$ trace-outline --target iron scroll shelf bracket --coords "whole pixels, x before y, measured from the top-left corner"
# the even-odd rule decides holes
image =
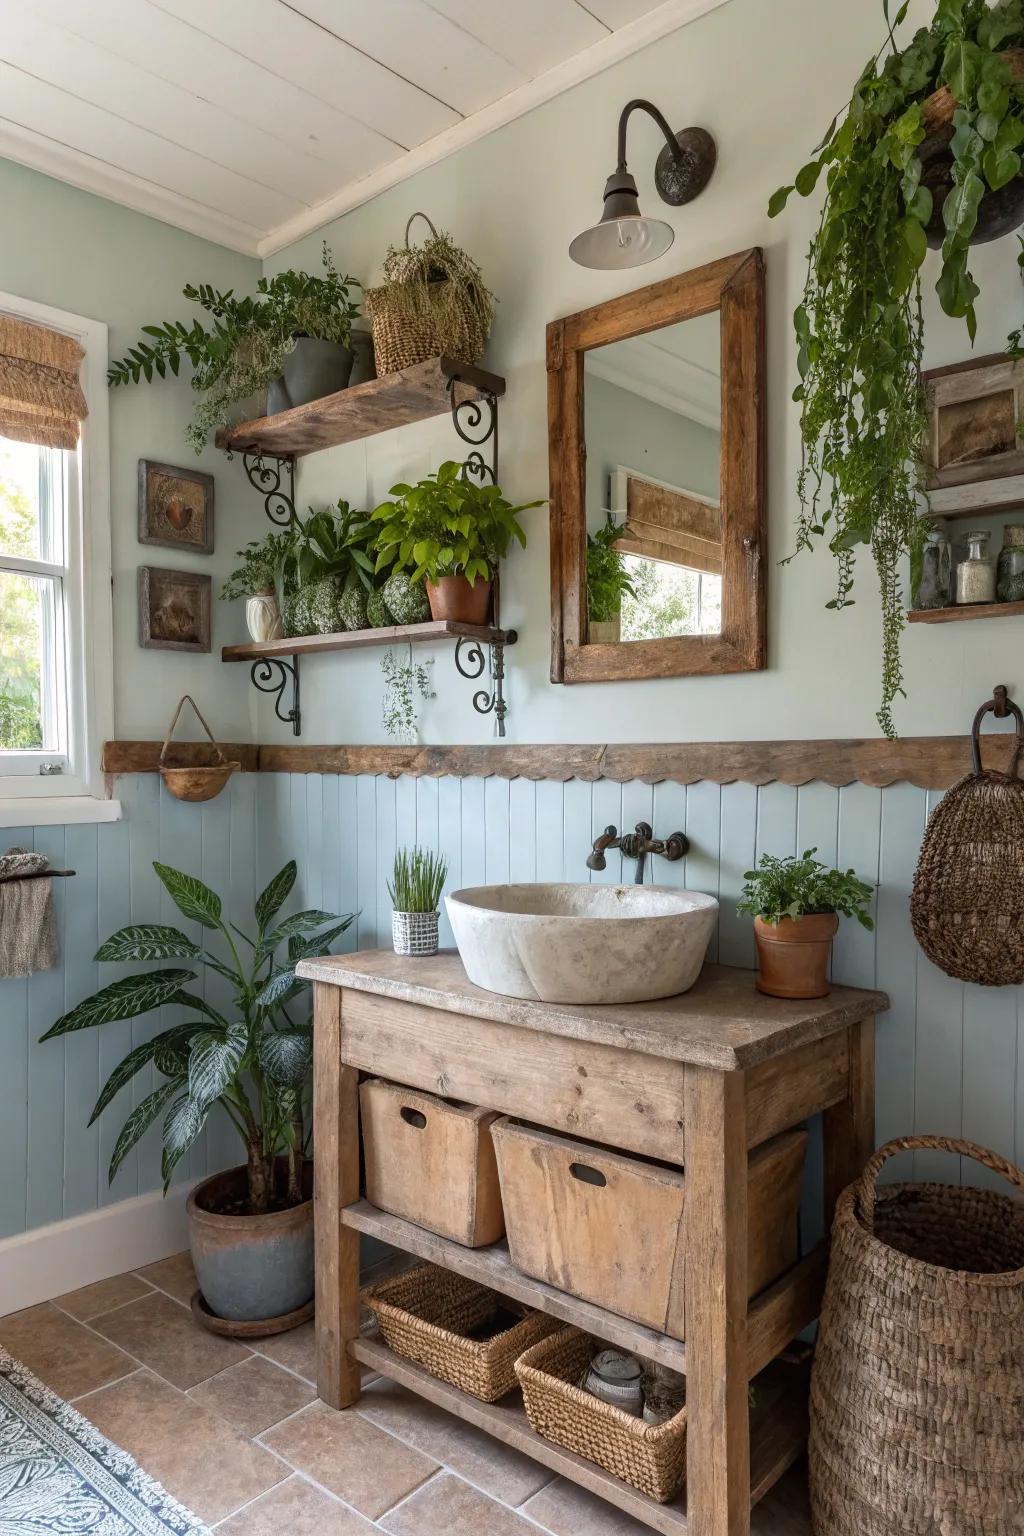
[[[458,639],[455,651],[455,666],[460,675],[471,682],[481,678],[487,668],[489,687],[476,690],[472,701],[474,709],[482,715],[494,714],[496,736],[505,738],[505,721],[508,710],[504,695],[504,652],[506,646],[516,644],[518,637],[517,630],[499,631],[499,637],[482,643],[478,638],[462,636]],[[488,647],[485,657],[484,644]]]
[[[496,484],[498,455],[498,399],[492,392],[480,390],[477,398],[459,399],[456,387],[461,381],[458,374],[453,374],[447,381],[452,421],[456,433],[471,449],[464,462],[464,473],[482,484],[489,480],[491,484]],[[481,451],[490,444],[488,457]]]
[[[301,714],[299,657],[296,653],[290,661],[277,657],[263,657],[254,662],[251,669],[251,681],[259,691],[274,696],[274,707],[276,716],[282,723],[291,724],[293,735],[297,737],[301,734]],[[282,708],[283,696],[290,683],[291,689],[291,707],[287,709]]]
[[[280,528],[288,528],[296,519],[294,483],[295,477],[294,457],[288,456],[268,455],[256,446],[240,449],[244,469],[249,483],[263,499],[265,513],[270,522]],[[235,455],[228,449],[228,459]]]

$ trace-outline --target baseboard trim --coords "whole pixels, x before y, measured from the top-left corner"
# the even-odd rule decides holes
[[[188,1246],[185,1202],[192,1183],[174,1186],[165,1198],[159,1190],[113,1204],[92,1212],[0,1240],[0,1317],[99,1281],[164,1259]]]

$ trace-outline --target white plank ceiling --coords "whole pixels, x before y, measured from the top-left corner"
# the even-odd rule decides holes
[[[395,183],[728,0],[188,0],[0,0],[0,154],[234,248],[261,256],[272,252]]]

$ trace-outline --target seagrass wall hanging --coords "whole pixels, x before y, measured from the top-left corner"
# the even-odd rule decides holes
[[[414,212],[406,226],[404,248],[390,247],[384,263],[384,283],[364,292],[365,308],[371,319],[377,371],[380,377],[440,355],[471,365],[482,358],[494,317],[494,297],[484,285],[479,265],[444,232],[439,233],[426,214]],[[420,247],[409,245],[409,230],[416,218],[422,218],[430,228],[430,236]]]
[[[972,728],[973,770],[946,793],[929,818],[913,883],[910,909],[914,934],[925,953],[946,975],[990,986],[1024,983],[1024,783],[1017,777],[1019,756],[1024,739],[1024,715],[1001,684],[976,714]],[[982,720],[990,711],[999,719],[1011,714],[1017,725],[1016,747],[1007,774],[981,768],[979,733]]]

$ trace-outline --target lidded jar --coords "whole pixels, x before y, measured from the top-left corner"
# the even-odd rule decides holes
[[[916,610],[936,609],[948,606],[951,601],[951,556],[949,540],[945,532],[936,526],[928,530],[922,555],[921,570],[917,583],[912,595],[912,607]]]
[[[992,603],[995,599],[996,575],[994,559],[989,552],[990,534],[987,530],[978,530],[967,534],[968,556],[956,566],[957,605]]]
[[[997,561],[996,597],[998,602],[1024,602],[1024,524],[1007,524],[1003,533],[1003,545]]]

